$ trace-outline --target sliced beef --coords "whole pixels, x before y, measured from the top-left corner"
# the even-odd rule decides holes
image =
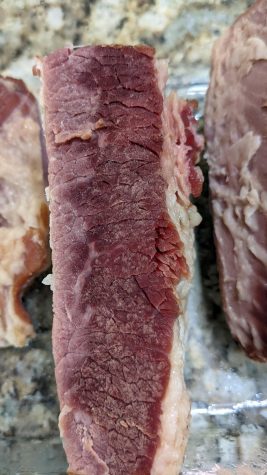
[[[0,346],[12,345],[17,346],[23,346],[34,333],[30,318],[21,303],[21,296],[24,289],[36,275],[43,271],[49,265],[48,240],[48,209],[45,203],[40,140],[40,128],[37,104],[34,98],[29,92],[22,81],[10,78],[0,77]]]
[[[200,220],[188,197],[200,191],[202,178],[195,166],[202,143],[196,132],[191,106],[172,95],[164,103],[162,89],[166,74],[166,65],[155,61],[154,50],[148,47],[90,46],[72,50],[66,48],[46,56],[35,71],[42,75],[46,137],[49,160],[49,182],[54,300],[53,344],[58,392],[61,407],[60,428],[69,464],[69,471],[78,475],[176,475],[182,462],[187,436],[189,405],[183,381],[183,332],[185,303],[193,267],[193,226]]]
[[[267,137],[266,133],[267,129],[267,1],[256,1],[254,5],[243,15],[234,24],[214,46],[211,79],[206,105],[205,125],[210,173],[209,177],[212,200],[216,243],[224,308],[232,334],[239,341],[250,357],[263,361],[267,360]]]

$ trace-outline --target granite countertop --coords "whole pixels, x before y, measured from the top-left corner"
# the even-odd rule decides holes
[[[72,44],[77,45],[92,43],[147,43],[155,47],[159,57],[167,57],[170,61],[170,72],[184,81],[195,79],[207,81],[211,50],[213,42],[234,19],[251,4],[253,0],[80,0],[76,1],[68,0],[0,0],[0,70],[17,74],[22,73],[32,83],[30,68],[34,55],[43,55],[56,48]]]
[[[169,57],[170,85],[186,93],[194,83],[200,84],[207,85],[212,44],[222,32],[253,1],[247,0],[85,0],[76,1],[65,0],[0,0],[0,72],[23,78],[37,96],[39,91],[39,81],[30,74],[35,55],[43,55],[56,48],[72,44],[77,45],[92,43],[148,43],[156,48],[158,57]],[[220,307],[215,255],[212,245],[212,229],[208,206],[207,186],[198,204],[204,219],[197,235],[200,252],[194,287],[189,303],[190,323],[185,375],[193,403],[191,435],[185,465],[187,470],[203,466],[203,459],[206,463],[206,468],[220,462],[224,465],[251,460],[267,440],[267,406],[231,412],[231,405],[248,400],[256,402],[267,396],[266,367],[248,360],[232,339],[226,326]],[[19,473],[31,474],[54,473],[58,475],[64,471],[65,464],[57,427],[58,408],[54,378],[51,348],[51,333],[52,311],[50,290],[41,284],[41,277],[26,294],[25,303],[32,316],[37,333],[36,339],[23,349],[0,349],[0,475]],[[216,404],[213,414],[208,408],[209,404]]]

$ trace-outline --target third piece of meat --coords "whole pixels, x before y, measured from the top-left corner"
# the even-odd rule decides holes
[[[9,345],[22,346],[26,344],[30,338],[34,336],[34,331],[30,317],[22,305],[21,298],[25,287],[29,285],[36,276],[47,268],[49,264],[48,237],[48,208],[45,200],[40,133],[40,121],[37,102],[21,80],[0,77],[0,347]]]

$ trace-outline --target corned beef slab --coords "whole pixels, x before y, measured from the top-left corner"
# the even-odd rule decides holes
[[[220,275],[220,283],[224,308],[229,326],[234,337],[239,341],[250,357],[263,361],[267,361],[267,78],[267,1],[261,0],[255,2],[251,8],[235,22],[216,43],[213,52],[213,62],[210,85],[207,97],[205,120],[205,128],[208,152],[210,190],[212,197],[215,237]]]
[[[187,438],[189,404],[183,378],[183,343],[185,306],[193,269],[194,251],[193,227],[199,222],[199,217],[189,198],[190,193],[196,195],[201,191],[202,175],[195,166],[203,142],[196,134],[191,105],[173,95],[164,101],[162,91],[167,75],[165,62],[156,62],[153,48],[145,46],[88,46],[75,49],[65,48],[44,57],[34,71],[42,76],[46,139],[49,159],[49,192],[50,198],[54,304],[53,345],[58,393],[61,407],[59,425],[69,464],[69,473],[80,475],[177,475],[182,462]]]
[[[26,344],[29,338],[34,336],[34,330],[29,316],[21,302],[21,296],[25,287],[31,282],[34,277],[46,269],[49,263],[48,240],[48,209],[45,202],[40,137],[40,124],[38,108],[35,99],[21,80],[5,77],[0,77],[0,347],[12,345],[17,346],[22,346]]]

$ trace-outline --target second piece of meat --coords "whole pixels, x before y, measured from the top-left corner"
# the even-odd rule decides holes
[[[263,361],[267,361],[267,78],[267,1],[261,0],[256,2],[245,14],[241,16],[216,44],[213,53],[211,80],[206,102],[205,129],[208,149],[209,175],[213,209],[215,236],[220,275],[220,283],[224,307],[231,332],[244,348],[250,357]]]

